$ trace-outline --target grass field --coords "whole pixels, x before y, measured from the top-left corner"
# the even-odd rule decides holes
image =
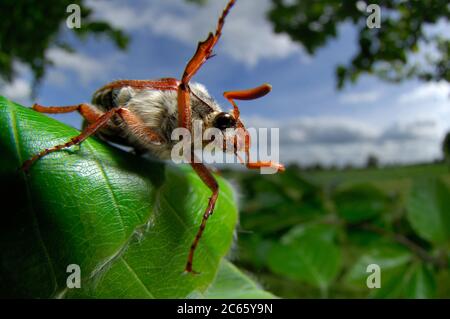
[[[430,177],[428,178],[438,177],[443,178],[450,186],[450,171],[447,165],[443,163],[396,166],[392,166],[377,168],[345,169],[343,170],[329,170],[305,172],[302,174],[312,181],[324,185],[340,185],[344,186],[362,183],[369,183],[381,187],[386,191],[401,190],[405,191],[410,188],[412,181],[416,178]]]

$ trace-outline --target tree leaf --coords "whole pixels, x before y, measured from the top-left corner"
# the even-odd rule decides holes
[[[389,244],[379,245],[368,248],[368,251],[361,256],[349,270],[345,276],[345,282],[354,286],[354,288],[370,296],[380,298],[395,298],[400,296],[404,285],[403,281],[407,282],[405,274],[413,257],[407,249],[401,246],[391,243]],[[367,279],[372,273],[367,272],[368,266],[372,264],[378,265],[380,269],[380,279],[381,287],[369,289],[367,285]]]
[[[222,260],[217,276],[211,286],[202,294],[192,294],[190,297],[214,299],[270,299],[277,298],[272,294],[263,290],[258,283],[244,274],[235,266],[230,262],[226,260]]]
[[[375,75],[381,79],[391,82],[397,82],[413,78],[426,81],[448,81],[449,75],[448,59],[450,42],[443,32],[434,35],[430,35],[423,31],[428,24],[436,24],[442,18],[448,18],[448,1],[402,1],[388,0],[378,2],[379,7],[369,14],[359,4],[355,6],[356,1],[288,1],[274,0],[268,14],[268,18],[272,23],[276,33],[285,33],[294,41],[301,43],[302,47],[310,54],[316,54],[318,49],[340,34],[338,30],[345,24],[355,24],[357,51],[346,65],[339,65],[335,72],[340,90],[346,82],[354,82],[364,73]],[[423,41],[437,49],[436,57],[428,57]],[[374,16],[379,16],[381,28],[367,28],[367,21],[373,21]],[[410,56],[418,55],[426,57],[423,61],[417,61]],[[388,11],[394,14],[383,15],[383,13]],[[412,38],[405,42],[408,37]]]
[[[406,205],[407,209],[407,217],[412,227],[417,233],[421,237],[431,242],[439,244],[450,241],[450,190],[440,179],[418,179],[415,182],[408,196]]]
[[[333,197],[338,214],[349,222],[352,223],[356,223],[370,219],[381,214],[386,209],[387,201],[387,196],[380,190],[374,186],[369,184],[361,184],[336,192]]]
[[[364,280],[364,287],[367,276],[366,268],[369,264],[376,264],[385,271],[403,266],[409,263],[412,259],[412,255],[407,249],[397,245],[391,244],[385,244],[372,247],[368,249],[367,253],[361,255],[354,265],[350,270],[346,276],[348,280],[355,281]]]
[[[325,294],[328,288],[338,274],[341,267],[341,253],[339,247],[329,239],[334,237],[335,229],[319,228],[312,226],[317,232],[316,234],[311,231],[306,231],[300,232],[295,227],[292,234],[288,232],[281,240],[281,243],[272,246],[269,252],[268,265],[273,272],[289,278],[306,282],[320,289]],[[328,235],[323,235],[326,230],[332,232]]]
[[[409,280],[405,285],[403,295],[407,298],[421,299],[430,298],[434,298],[436,294],[437,289],[433,271],[426,266],[422,264],[417,263],[412,266],[412,270],[410,275]]]
[[[314,239],[320,239],[327,242],[333,243],[336,239],[338,230],[335,225],[313,222],[307,224],[299,225],[295,226],[288,231],[282,238],[282,242],[286,243],[299,242],[303,242],[304,238],[310,237]]]
[[[221,260],[230,247],[237,218],[231,187],[219,177],[220,193],[215,212],[209,220],[195,257],[194,268],[202,273],[198,276],[182,274],[190,245],[198,229],[210,192],[195,173],[187,166],[174,166],[137,157],[90,138],[79,147],[50,154],[37,162],[27,175],[17,169],[23,161],[39,151],[63,142],[76,135],[78,131],[36,112],[0,98],[0,175],[5,189],[0,194],[4,209],[0,226],[0,295],[12,297],[103,297],[184,298],[194,291],[204,292],[214,279]],[[66,289],[67,267],[72,263],[81,267],[81,289]]]

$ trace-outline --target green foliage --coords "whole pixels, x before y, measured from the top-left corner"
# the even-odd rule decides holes
[[[203,4],[207,3],[208,0],[185,0],[188,2],[193,3],[199,5],[205,5]]]
[[[46,51],[53,45],[71,51],[75,50],[66,43],[61,42],[58,36],[62,28],[66,28],[65,22],[70,13],[66,12],[67,5],[76,4],[80,6],[82,27],[78,29],[73,29],[76,35],[83,38],[89,35],[105,35],[112,40],[121,49],[127,48],[128,38],[122,32],[103,21],[93,20],[92,11],[83,0],[73,0],[53,1],[47,0],[33,1],[1,0],[0,5],[0,77],[11,82],[15,75],[14,62],[19,61],[30,67],[34,74],[35,80],[39,81],[44,76],[46,67],[52,63],[46,57]]]
[[[450,212],[448,205],[450,176],[444,166],[423,166],[401,167],[335,171],[303,172],[297,167],[289,167],[284,174],[265,177],[250,173],[224,172],[224,176],[235,179],[241,186],[243,192],[241,216],[242,231],[239,237],[240,251],[238,265],[256,272],[277,296],[293,298],[328,297],[337,298],[448,298],[450,281],[450,241],[448,236]],[[367,285],[370,264],[379,264],[381,272],[381,288],[369,289]],[[262,198],[285,198],[284,204],[280,201],[275,204]]]
[[[448,165],[449,164],[450,166],[450,132],[448,132],[445,136],[445,137],[442,143],[442,149],[444,156],[445,159]]]
[[[367,157],[366,166],[368,168],[377,168],[379,165],[379,160],[376,155],[372,154],[371,154]]]
[[[27,175],[17,169],[23,161],[39,151],[63,142],[76,135],[78,131],[36,112],[0,98],[0,174],[3,187],[1,199],[4,208],[0,225],[0,297],[47,297],[167,298],[183,298],[192,295],[235,297],[233,289],[239,289],[238,297],[272,297],[228,262],[220,263],[230,247],[237,218],[231,187],[219,177],[220,193],[215,212],[210,219],[195,256],[194,267],[201,275],[183,274],[188,251],[200,223],[210,191],[189,167],[177,167],[136,157],[90,138],[79,147],[50,154],[36,163]],[[66,289],[67,267],[70,263],[81,266],[81,289]]]
[[[173,166],[136,157],[90,138],[79,147],[51,154],[35,164],[28,175],[16,170],[22,161],[42,149],[60,143],[77,134],[74,130],[43,115],[0,99],[0,174],[4,188],[1,199],[7,209],[0,226],[0,295],[28,297],[86,297],[273,298],[272,294],[264,291],[251,279],[222,258],[230,247],[237,216],[231,188],[219,177],[221,191],[216,212],[211,218],[196,255],[195,268],[203,272],[197,277],[182,274],[189,246],[199,224],[209,191],[190,168]],[[242,203],[238,265],[256,273],[275,294],[284,297],[332,297],[413,298],[450,297],[449,185],[450,177],[446,171],[431,166],[427,168],[417,166],[412,169],[378,169],[332,173],[303,172],[293,166],[283,174],[268,176],[250,173],[224,171],[222,175],[231,177],[240,184]],[[82,289],[65,289],[67,274],[66,267],[70,264],[79,264],[82,270]],[[378,264],[381,269],[381,289],[369,289],[366,284],[369,264]]]
[[[198,295],[193,294],[189,297],[198,297],[212,299],[226,299],[230,298],[235,299],[235,298],[242,299],[270,299],[275,298],[275,296],[261,289],[261,287],[248,277],[241,272],[232,264],[224,259],[219,268],[218,273],[214,281],[204,294]]]
[[[417,181],[409,195],[407,203],[408,219],[410,223],[419,236],[428,241],[438,244],[450,243],[450,190],[444,183],[438,180],[426,179]]]
[[[341,267],[341,252],[334,242],[334,228],[326,228],[314,225],[308,228],[302,226],[293,228],[280,239],[280,243],[272,246],[269,252],[268,262],[268,266],[273,272],[287,277],[308,283],[319,289],[325,295],[329,286],[335,279]]]
[[[336,191],[333,197],[333,200],[335,204],[337,213],[345,220],[350,223],[356,223],[370,219],[380,215],[385,210],[388,203],[388,198],[382,191],[370,184],[360,184],[340,191]]]
[[[242,220],[242,227],[251,229],[261,234],[267,234],[279,232],[288,229],[291,225],[300,223],[306,220],[310,216],[320,214],[324,209],[323,194],[321,189],[305,180],[301,175],[293,173],[289,174],[278,174],[274,176],[267,176],[263,177],[257,173],[244,174],[240,180],[241,188],[244,193],[246,200],[243,204],[243,209],[249,213],[246,218]]]
[[[450,9],[446,0],[432,0],[428,1],[414,0],[407,1],[391,0],[375,2],[381,7],[381,27],[371,29],[366,26],[366,20],[369,15],[364,8],[358,9],[357,3],[364,4],[371,2],[342,1],[338,0],[311,1],[299,0],[294,1],[272,0],[273,4],[268,16],[274,26],[275,31],[286,33],[295,41],[301,43],[308,53],[313,54],[330,40],[338,36],[338,27],[345,23],[350,22],[357,28],[358,40],[358,50],[356,54],[348,65],[339,65],[336,70],[339,89],[348,81],[355,82],[361,73],[375,74],[384,80],[397,81],[414,77],[427,81],[450,80],[450,67],[449,62],[450,42],[448,37],[428,34],[424,30],[426,26],[435,24],[442,18],[447,20],[450,16]],[[435,55],[424,54],[424,61],[420,62],[414,56],[424,43],[435,50]]]
[[[374,289],[369,295],[374,298],[432,298],[436,296],[436,282],[434,272],[430,269],[428,265],[413,261],[413,255],[404,247],[393,245],[386,246],[382,244],[372,248],[365,254],[358,259],[355,264],[349,271],[345,279],[348,284],[352,284],[362,291],[367,288],[366,283],[368,274],[366,270],[367,265],[375,264],[380,265],[382,282],[380,289]]]

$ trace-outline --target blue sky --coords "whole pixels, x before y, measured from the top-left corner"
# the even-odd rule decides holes
[[[440,144],[444,134],[450,127],[450,89],[448,83],[422,83],[411,81],[398,85],[388,84],[366,75],[355,85],[347,85],[343,91],[335,91],[334,69],[338,63],[347,63],[356,49],[354,29],[349,25],[342,26],[338,39],[331,41],[313,57],[307,55],[297,43],[293,43],[287,36],[274,34],[264,15],[270,4],[269,0],[240,0],[233,9],[226,23],[221,40],[215,51],[217,56],[207,62],[194,79],[206,85],[212,95],[227,109],[227,104],[222,97],[223,91],[253,87],[268,81],[274,87],[270,95],[258,100],[239,103],[243,118],[249,126],[280,127],[280,155],[283,162],[296,161],[306,164],[317,162],[328,164],[364,163],[369,153],[376,154],[384,163],[425,161],[441,157]],[[74,38],[70,31],[63,28],[62,37],[77,47],[75,55],[52,48],[47,54],[54,62],[40,88],[37,101],[45,105],[67,105],[90,101],[91,93],[107,82],[118,79],[151,79],[163,77],[178,77],[182,74],[185,64],[192,55],[199,40],[203,40],[214,27],[225,0],[210,0],[208,5],[199,7],[182,0],[148,1],[87,1],[98,16],[123,29],[131,36],[130,48],[125,52],[118,51],[107,39],[91,37],[84,42]],[[18,64],[20,76],[15,82],[2,88],[2,94],[28,105],[32,103],[29,96],[30,71]],[[78,114],[56,116],[59,120],[77,127],[82,123]],[[449,33],[448,24],[441,24],[436,30]]]

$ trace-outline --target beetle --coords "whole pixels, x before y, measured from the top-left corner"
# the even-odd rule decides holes
[[[253,89],[225,92],[224,96],[231,104],[233,108],[230,112],[224,112],[209,94],[203,85],[190,81],[205,62],[213,56],[212,52],[221,35],[225,20],[236,0],[229,0],[219,19],[215,32],[209,34],[206,40],[199,42],[195,53],[188,63],[180,80],[173,78],[165,78],[154,80],[118,80],[105,85],[94,93],[91,104],[82,104],[66,106],[43,106],[35,103],[32,108],[38,112],[55,114],[78,111],[87,123],[82,132],[65,143],[44,150],[24,162],[21,168],[27,172],[33,163],[47,154],[79,144],[92,135],[98,136],[108,141],[130,146],[140,151],[149,152],[159,159],[169,159],[173,144],[169,134],[178,127],[192,130],[193,120],[201,120],[207,128],[217,128],[223,131],[230,128],[241,129],[244,133],[244,148],[239,150],[234,139],[235,147],[233,151],[249,170],[265,167],[273,167],[280,171],[284,170],[283,165],[272,162],[251,162],[249,157],[250,137],[240,118],[239,109],[234,100],[252,100],[268,94],[272,88],[267,83]],[[203,163],[196,160],[193,152],[187,156],[192,167],[212,193],[203,215],[201,224],[190,247],[185,268],[187,273],[196,273],[193,269],[194,254],[206,226],[206,222],[213,212],[219,193],[219,186],[213,175]],[[246,153],[245,161],[236,153],[242,150]]]

